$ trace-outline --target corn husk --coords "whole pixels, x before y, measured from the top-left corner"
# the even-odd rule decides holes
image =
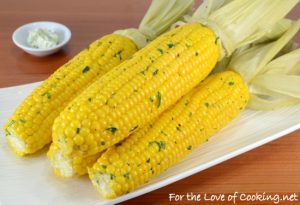
[[[249,48],[235,52],[230,61],[228,68],[232,69],[241,74],[244,80],[248,84],[251,95],[251,98],[248,107],[254,109],[260,109],[265,110],[281,108],[281,107],[300,103],[300,49],[293,43],[290,42],[300,28],[300,20],[298,21],[292,22],[287,31],[279,38],[274,41],[266,43],[255,45]]]
[[[185,15],[190,13],[192,11],[192,7],[194,3],[194,0],[153,0],[148,10],[140,24],[138,29],[132,28],[121,30],[115,31],[114,33],[127,37],[133,40],[139,48],[143,48],[150,41],[154,39],[161,34],[169,29],[171,26],[173,24]]]
[[[300,0],[263,0],[265,1],[257,0],[204,0],[203,4],[196,10],[192,16],[184,16],[184,20],[176,23],[175,26],[180,26],[186,23],[198,22],[213,29],[219,40],[217,42],[221,48],[221,52],[219,60],[220,61],[225,58],[229,58],[236,49],[246,46],[259,41],[263,42],[272,40],[279,36],[289,27],[288,22],[283,22],[281,26],[279,23],[275,29],[274,25],[280,21]],[[223,65],[226,65],[226,59]]]
[[[287,30],[291,28],[292,24],[292,20],[288,19],[282,19],[278,22],[271,28],[259,39],[251,44],[243,46],[243,47],[237,49],[233,54],[233,56],[243,52],[258,44],[268,43],[272,41],[274,41],[281,37]],[[228,56],[230,57],[225,57],[220,61],[218,62],[213,71],[213,73],[217,73],[223,71],[227,69],[231,60],[232,56]],[[281,53],[285,53],[295,46],[296,45],[291,42],[289,42],[282,50],[278,55],[281,55]]]

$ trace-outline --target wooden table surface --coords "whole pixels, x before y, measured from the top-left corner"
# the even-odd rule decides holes
[[[49,1],[27,0],[22,1],[16,0],[0,0],[0,88],[39,81],[45,79],[61,65],[94,40],[117,29],[132,27],[136,27],[151,0],[130,0],[126,1],[118,0],[103,0],[99,1],[95,0],[86,1],[74,0],[55,0]],[[297,131],[282,138],[194,175],[165,187],[144,195],[123,203],[124,204],[169,204],[168,193],[185,193],[190,192],[199,193],[231,193],[235,191],[249,193],[261,192],[276,193],[300,193],[300,130]],[[15,47],[11,39],[11,35],[16,28],[27,22],[46,20],[60,22],[68,26],[72,32],[72,39],[68,46],[58,53],[48,57],[38,58],[29,55]],[[300,17],[300,4],[292,12],[289,16],[295,19]],[[300,43],[300,35],[298,35],[295,40]],[[300,204],[300,200],[298,202],[294,204]]]

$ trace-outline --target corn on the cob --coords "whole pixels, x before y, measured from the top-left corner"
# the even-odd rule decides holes
[[[239,75],[231,71],[227,71],[210,77],[179,101],[175,106],[164,112],[154,124],[144,128],[149,130],[145,135],[143,128],[130,136],[120,145],[109,148],[89,170],[89,175],[93,184],[103,197],[108,198],[113,198],[131,191],[143,184],[153,177],[159,174],[190,153],[200,144],[204,142],[211,136],[217,132],[226,125],[241,112],[247,104],[249,96],[247,87]]]
[[[141,47],[145,45],[147,41],[151,40],[166,30],[174,22],[188,11],[194,0],[183,1],[185,0],[173,0],[167,1],[153,0],[153,1],[138,30],[136,29],[128,29],[121,31],[117,31],[118,34],[112,34],[105,36],[91,44],[89,47],[80,53],[67,63],[61,67],[30,94],[21,104],[7,122],[4,128],[7,138],[8,143],[14,152],[21,156],[27,154],[33,153],[42,148],[52,140],[51,135],[51,130],[54,120],[71,100],[94,81],[119,64],[127,59]]]
[[[216,38],[213,32],[208,28],[196,23],[194,24],[188,24],[173,30],[161,36],[134,55],[132,59],[116,67],[94,83],[72,102],[67,107],[59,116],[55,121],[53,127],[53,146],[57,148],[51,150],[48,155],[55,170],[55,172],[62,176],[69,177],[75,174],[85,174],[82,169],[76,171],[76,167],[80,166],[86,157],[99,153],[123,139],[158,116],[163,111],[173,104],[208,75],[215,65],[219,56],[219,48],[216,43]],[[66,164],[74,169],[66,172],[66,166],[59,166],[61,158],[57,158],[57,153],[61,153],[64,157]]]
[[[125,60],[138,50],[133,41],[125,37],[115,34],[111,34],[101,38],[93,43],[86,49],[81,52],[66,64],[62,66],[53,74],[32,92],[19,106],[4,127],[9,145],[16,154],[21,155],[35,152],[51,141],[51,128],[54,120],[70,100],[95,80],[97,76],[101,76],[111,69]]]
[[[230,54],[234,49],[256,40],[265,32],[261,31],[257,35],[257,30],[265,25],[271,25],[281,18],[296,4],[298,0],[289,0],[285,2],[278,0],[266,0],[263,5],[259,0],[236,0],[211,13],[207,24],[215,30],[197,23],[186,24],[162,36],[134,55],[132,59],[122,64],[94,83],[83,93],[74,100],[60,115],[56,120],[53,127],[53,144],[55,152],[50,151],[48,156],[57,174],[68,177],[78,174],[83,174],[84,169],[76,170],[83,160],[102,151],[125,138],[155,118],[162,112],[179,99],[208,75],[216,63],[221,54]],[[66,167],[60,165],[60,161],[55,157],[57,152],[63,158],[70,169],[65,171]],[[272,13],[275,8],[277,12],[276,16]],[[220,52],[224,45],[224,52]],[[214,31],[220,36],[215,36]],[[243,12],[238,11],[241,7]]]
[[[198,83],[209,73],[211,68],[216,62],[219,52],[220,41],[214,35],[211,29],[195,24],[189,24],[163,36],[148,46],[127,62],[111,71],[104,77],[95,83],[65,109],[57,119],[53,128],[54,141],[53,145],[60,154],[71,168],[67,173],[71,176],[77,173],[76,167],[86,158],[101,152],[108,147],[120,141],[156,117],[169,106],[174,103],[190,89]],[[278,0],[274,1],[268,0],[268,4],[261,5],[259,0],[252,1],[240,0],[231,2],[228,9],[221,9],[212,14],[212,19],[219,24],[221,29],[216,29],[221,36],[222,42],[226,39],[225,53],[230,53],[234,48],[256,40],[255,29],[267,23],[273,24],[275,19],[279,19],[289,11],[297,0],[290,0],[288,4],[280,5]],[[59,165],[55,152],[49,152],[49,157],[58,174],[65,176],[65,167]],[[238,31],[245,27],[242,37],[238,37],[228,24],[231,20],[235,23],[238,15]],[[270,18],[273,8],[280,8],[278,16]],[[252,14],[253,10],[266,11],[265,15]],[[237,13],[238,7],[245,7],[246,11],[241,14]],[[223,18],[219,18],[223,12],[230,21],[226,22]],[[228,32],[233,32],[237,38],[229,38]],[[87,104],[87,99],[95,99],[94,103]],[[252,23],[248,21],[249,16],[255,19]],[[191,64],[183,66],[180,71],[179,66],[185,64]],[[264,23],[258,23],[260,19]],[[70,123],[73,126],[65,126]]]

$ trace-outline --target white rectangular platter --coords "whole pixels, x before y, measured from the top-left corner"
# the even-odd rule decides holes
[[[208,142],[195,149],[192,154],[163,173],[142,187],[135,191],[112,200],[106,201],[99,196],[93,188],[87,177],[78,178],[67,180],[57,178],[53,175],[45,155],[46,151],[42,152],[38,155],[22,158],[16,157],[7,147],[2,129],[4,123],[22,100],[38,83],[35,83],[13,87],[0,89],[0,124],[1,128],[0,135],[0,205],[10,205],[14,204],[31,205],[35,204],[44,205],[62,204],[67,205],[94,205],[115,204],[149,192],[194,174],[236,156],[269,142],[300,128],[300,106],[294,106],[274,111],[254,111],[246,110],[241,115],[215,136],[211,138]]]

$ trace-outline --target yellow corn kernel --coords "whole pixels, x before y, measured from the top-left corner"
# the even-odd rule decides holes
[[[108,149],[89,170],[89,175],[92,182],[95,187],[104,198],[113,198],[132,191],[160,173],[164,171],[190,153],[200,144],[206,141],[210,137],[220,130],[239,114],[245,107],[249,99],[248,89],[239,75],[231,71],[227,71],[210,77],[180,100],[176,105],[164,112],[148,131],[145,135],[143,128],[130,136],[119,146],[114,146]],[[115,155],[123,166],[116,166],[111,160]],[[136,157],[127,159],[127,155]],[[115,167],[109,170],[105,169],[107,167]],[[115,180],[115,179],[123,178],[123,180]],[[115,187],[123,187],[119,190]]]
[[[96,149],[89,149],[85,151],[74,149],[69,155],[70,160],[75,157],[80,157],[82,158],[96,154],[119,142],[157,117],[165,110],[204,79],[211,71],[214,67],[219,56],[219,48],[216,44],[216,38],[212,30],[199,24],[187,24],[162,35],[140,51],[134,54],[133,58],[114,68],[100,79],[96,81],[64,109],[56,120],[53,126],[53,144],[58,143],[58,139],[61,137],[69,141],[75,140],[72,135],[66,135],[64,130],[68,128],[69,124],[74,124],[73,119],[78,121],[77,127],[85,128],[89,136],[93,136],[92,140],[96,141],[97,145]],[[88,117],[93,114],[97,114],[99,120],[95,122]],[[83,126],[82,121],[91,120],[90,126]],[[85,139],[83,143],[88,144],[92,143]],[[50,160],[53,160],[53,156],[49,155]],[[65,152],[62,147],[61,151]]]
[[[103,76],[107,72],[112,68],[116,66],[128,58],[138,50],[134,42],[127,38],[116,34],[110,34],[94,42],[87,48],[77,55],[67,63],[59,68],[59,69],[32,92],[20,105],[11,117],[7,122],[4,128],[9,145],[15,153],[21,156],[35,152],[51,142],[51,130],[54,120],[72,99],[99,77]],[[67,135],[74,136],[74,130],[65,130]],[[86,99],[89,104],[91,99]]]

